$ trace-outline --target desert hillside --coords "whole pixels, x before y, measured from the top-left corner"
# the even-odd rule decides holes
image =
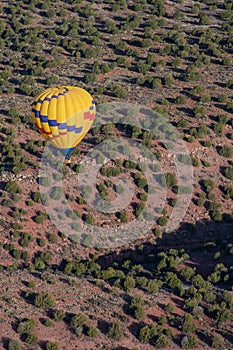
[[[86,1],[79,0],[53,1],[28,0],[10,1],[2,0],[0,8],[0,223],[0,349],[17,350],[83,350],[220,349],[233,349],[233,237],[232,233],[233,213],[233,57],[233,0],[174,1],[158,0],[112,0]],[[35,127],[31,114],[31,106],[36,95],[49,86],[80,86],[89,92],[95,101],[97,112],[94,126],[72,154],[71,162],[62,164],[59,173],[42,177],[40,171],[47,143]],[[118,199],[118,210],[109,212],[99,209],[93,197],[88,175],[95,167],[99,169],[94,191],[103,205],[109,205]],[[127,142],[136,146],[143,154],[128,156]],[[82,164],[93,149],[95,158],[86,169]],[[188,172],[189,183],[184,181],[183,165]],[[175,158],[174,151],[180,143],[183,149]],[[129,227],[124,238],[119,232],[121,227]],[[179,224],[170,230],[172,216]],[[116,157],[116,150],[109,148],[112,143],[122,154]],[[152,187],[147,176],[147,171],[152,171]],[[150,209],[156,209],[158,216],[155,221]],[[147,206],[158,187],[157,197]],[[153,160],[149,165],[146,154]]]

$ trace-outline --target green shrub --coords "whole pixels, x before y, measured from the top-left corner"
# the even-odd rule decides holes
[[[93,225],[94,220],[92,215],[89,213],[87,213],[84,217],[85,222],[90,225]]]
[[[233,156],[233,149],[232,147],[227,145],[223,145],[219,151],[218,150],[219,155],[223,156],[224,157],[229,158]]]
[[[160,335],[157,339],[155,343],[155,348],[158,349],[167,348],[169,344],[169,340],[167,336],[163,335]]]
[[[39,224],[39,223],[43,223],[48,218],[46,212],[44,212],[40,211],[35,217],[35,219],[34,217],[35,222]]]
[[[46,80],[46,85],[48,86],[52,86],[57,84],[59,79],[57,76],[53,75],[54,76],[47,77]]]
[[[52,243],[57,243],[58,238],[57,234],[50,233],[50,235],[49,233],[47,237],[49,242]]]
[[[136,286],[136,283],[134,278],[130,276],[126,276],[125,281],[124,279],[123,285],[124,289],[129,292],[130,290]]]
[[[229,67],[233,64],[232,63],[231,57],[225,57],[222,61],[223,65]]]
[[[137,203],[135,211],[135,214],[137,217],[140,216],[140,215],[143,211],[145,208],[145,204],[144,202],[140,202],[138,203]]]
[[[13,117],[19,117],[20,116],[20,112],[18,108],[17,107],[14,107],[10,108],[8,112],[8,116]]]
[[[49,341],[49,342],[46,343],[45,349],[48,350],[59,350],[60,348],[58,343]]]
[[[40,177],[39,182],[40,180],[40,185],[45,186],[50,186],[51,182],[51,177],[49,176],[47,177]]]
[[[217,313],[217,321],[219,324],[223,324],[228,321],[231,320],[231,314],[230,310],[222,309],[224,310],[219,310]]]
[[[205,107],[200,105],[196,105],[193,109],[194,116],[197,118],[203,117],[204,116],[206,112]]]
[[[191,156],[192,165],[195,167],[198,167],[200,164],[200,160],[196,157]]]
[[[115,34],[118,32],[118,29],[115,22],[112,20],[107,20],[105,26],[106,26],[106,30],[108,33]]]
[[[122,223],[126,223],[128,221],[127,212],[126,211],[122,211],[121,213],[120,211],[119,217]]]
[[[144,343],[148,343],[158,332],[157,328],[156,328],[155,324],[151,323],[153,324],[146,325],[141,328],[139,332],[139,338],[140,342]]]
[[[112,323],[107,334],[109,338],[115,339],[118,340],[121,338],[123,329],[123,326],[121,322],[117,321],[117,322]]]
[[[187,333],[195,331],[196,327],[194,323],[194,321],[192,315],[188,313],[186,313],[183,318],[182,325],[182,331],[185,333]]]
[[[206,140],[203,142],[203,146],[206,147],[211,147],[212,145],[212,144],[211,140]]]
[[[203,103],[207,103],[211,102],[211,95],[207,94],[204,94],[200,96],[200,102]]]
[[[175,102],[177,104],[185,104],[186,102],[186,97],[184,95],[180,95],[176,97]]]
[[[152,280],[148,283],[147,290],[148,292],[152,294],[156,294],[159,291],[163,284],[163,282],[159,280],[155,279],[153,280]]]
[[[225,94],[219,94],[218,98],[218,102],[221,103],[226,103],[227,101],[227,95]]]
[[[184,76],[184,80],[190,82],[199,80],[202,76],[202,73],[199,71],[198,70],[196,66],[192,64],[193,65],[189,65],[185,71]]]
[[[225,125],[229,120],[229,116],[225,114],[221,114],[217,116],[218,123],[219,122],[220,122]]]
[[[145,178],[140,177],[136,182],[138,187],[141,189],[144,189],[148,184],[147,179]]]
[[[168,188],[172,186],[176,186],[177,182],[177,180],[175,174],[171,173],[166,173],[165,175],[166,183]]]
[[[195,274],[195,270],[193,268],[189,267],[185,267],[180,270],[181,277],[185,279],[186,280],[190,280]]]
[[[192,14],[199,14],[200,10],[200,4],[194,4],[191,9]]]
[[[227,178],[233,181],[233,166],[231,166],[233,165],[229,166],[225,169],[224,174]]]
[[[114,85],[112,88],[112,93],[118,98],[124,98],[126,96],[126,92],[125,88],[118,85]]]
[[[30,344],[34,344],[38,342],[38,336],[35,334],[27,334],[25,340],[26,343]]]
[[[233,87],[233,80],[231,79],[229,80],[227,80],[226,85],[227,87],[232,89]]]
[[[7,182],[5,188],[6,191],[10,193],[20,193],[18,194],[22,193],[22,190],[16,181],[12,180],[11,180]]]
[[[10,350],[21,350],[21,342],[19,340],[15,339],[11,339],[8,344],[8,345],[7,349]]]
[[[55,186],[51,189],[50,193],[50,197],[55,200],[59,200],[61,197],[63,193],[63,188],[59,186]]]
[[[174,305],[172,303],[168,303],[165,308],[165,311],[169,313],[172,313],[174,310]]]
[[[181,341],[181,348],[184,349],[189,349],[196,348],[198,344],[198,337],[195,335],[187,335],[183,337]]]
[[[166,225],[168,221],[168,217],[166,216],[161,216],[157,221],[158,225],[163,226],[165,226]]]
[[[98,336],[99,332],[98,328],[93,325],[90,325],[88,329],[87,334],[89,337],[94,338]]]
[[[88,322],[89,318],[88,316],[82,313],[81,313],[74,315],[70,320],[70,325],[74,330],[79,327],[83,326]]]
[[[147,284],[147,278],[144,276],[139,277],[141,276],[137,277],[136,278],[136,286],[139,287],[145,287]]]
[[[46,264],[39,258],[36,258],[34,264],[34,268],[37,270],[44,270],[46,268]]]
[[[27,282],[27,287],[30,288],[34,288],[36,286],[36,282],[32,280]]]
[[[34,239],[33,236],[26,232],[21,232],[20,237],[21,235],[21,239],[19,241],[20,246],[25,247],[29,246],[30,241],[31,242],[33,242]]]
[[[49,18],[51,18],[55,16],[56,14],[55,10],[53,9],[48,9],[46,12],[46,16]]]
[[[214,181],[210,179],[205,180],[201,181],[201,184],[206,193],[209,193],[214,189],[215,185]]]
[[[15,249],[11,251],[11,254],[15,259],[19,259],[21,257],[22,251],[18,250],[19,249]]]
[[[230,310],[231,309],[233,308],[233,294],[229,291],[225,290],[223,293],[222,298],[222,300],[226,303]]]
[[[148,197],[148,194],[144,192],[145,193],[140,193],[139,198],[141,199],[139,200],[146,201],[147,201]]]
[[[29,319],[21,321],[17,327],[17,332],[20,334],[26,334],[32,332],[34,330],[36,323],[35,319]]]
[[[222,134],[224,125],[221,121],[219,122],[218,122],[214,125],[214,129],[215,133],[220,134]]]
[[[210,20],[207,14],[203,12],[201,12],[198,17],[199,17],[199,24],[204,25],[208,25],[210,24]]]
[[[49,319],[51,318],[46,318],[44,321],[44,325],[47,327],[52,327],[54,324],[53,320]]]
[[[64,319],[66,315],[66,314],[64,310],[62,310],[56,309],[58,310],[54,310],[52,314],[52,318],[56,321],[60,321]]]
[[[56,302],[52,294],[50,293],[49,293],[44,292],[37,294],[35,298],[34,304],[39,308],[45,308],[43,309],[49,308],[55,305]]]
[[[233,199],[233,186],[224,186],[224,189],[225,199]]]
[[[129,308],[130,315],[131,313],[135,318],[139,320],[144,318],[146,314],[144,309],[143,307],[144,301],[141,296],[137,295],[136,296],[132,298]]]
[[[20,89],[21,93],[27,96],[31,96],[33,91],[31,86],[22,82],[20,85]]]
[[[166,86],[171,87],[174,83],[174,79],[172,75],[171,74],[167,74],[164,78],[163,80],[163,84]]]
[[[141,60],[139,61],[138,61],[137,65],[137,69],[139,73],[143,73],[143,74],[147,73],[150,69],[151,67],[150,65],[145,63],[145,61]]]
[[[216,334],[212,337],[212,343],[211,345],[213,349],[221,349],[223,344],[223,339],[220,335]]]
[[[38,244],[41,248],[45,246],[46,244],[46,239],[42,238],[39,238],[38,240]]]
[[[26,205],[30,207],[34,205],[33,201],[29,199],[29,200],[26,201]]]

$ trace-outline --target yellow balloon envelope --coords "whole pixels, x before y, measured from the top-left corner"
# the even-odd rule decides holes
[[[60,87],[52,87],[45,90],[36,96],[32,106],[32,115],[36,126],[42,135],[56,147],[60,149],[64,154],[68,155],[81,141],[84,138],[91,126],[95,117],[96,108],[92,96],[85,90],[81,88],[72,86],[62,86]]]

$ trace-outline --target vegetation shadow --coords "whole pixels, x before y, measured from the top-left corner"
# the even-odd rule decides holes
[[[10,339],[6,337],[1,337],[0,343],[2,344],[3,348],[4,349],[8,349],[8,347]]]
[[[109,323],[106,321],[102,319],[100,319],[97,321],[98,327],[98,328],[102,334],[103,333],[105,335],[107,335],[109,328]]]

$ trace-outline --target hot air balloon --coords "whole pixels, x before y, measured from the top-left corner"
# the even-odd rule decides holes
[[[73,86],[63,86],[59,87],[52,87],[45,90],[37,95],[32,105],[32,116],[36,126],[42,135],[64,154],[68,160],[71,153],[86,135],[92,124],[95,117],[95,104],[93,99],[87,91],[81,88]]]

